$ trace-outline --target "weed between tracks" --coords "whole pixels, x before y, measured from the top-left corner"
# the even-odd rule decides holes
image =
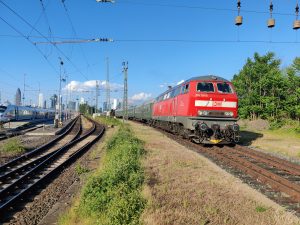
[[[15,138],[12,138],[8,140],[3,146],[3,152],[8,153],[22,153],[26,150],[25,149],[19,139]]]
[[[106,148],[106,154],[101,165],[102,169],[96,174],[92,176],[83,189],[80,201],[75,213],[75,218],[70,218],[66,217],[61,220],[61,223],[66,224],[71,224],[75,223],[80,224],[139,224],[141,214],[146,204],[146,202],[141,195],[142,186],[144,182],[144,172],[140,160],[144,154],[143,143],[132,134],[131,130],[127,127],[120,127],[120,129],[116,135],[108,141]]]

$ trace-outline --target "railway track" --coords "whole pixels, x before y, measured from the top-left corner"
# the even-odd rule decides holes
[[[233,147],[227,146],[201,146],[197,144],[161,129],[157,128],[165,134],[176,141],[186,146],[190,149],[205,156],[226,170],[233,174],[260,191],[276,202],[291,210],[295,211],[298,216],[300,215],[300,165],[291,162],[271,155],[253,150],[243,146],[237,145]]]
[[[274,157],[261,153],[250,151],[246,148],[236,147],[231,148],[226,146],[220,147],[215,146],[209,150],[201,148],[200,151],[221,162],[225,163],[229,166],[241,171],[249,175],[257,181],[267,186],[268,191],[272,191],[277,196],[276,198],[280,203],[285,204],[294,205],[294,208],[299,214],[300,210],[297,205],[300,200],[300,170],[297,165],[284,160],[278,159]]]
[[[2,131],[1,130],[0,137],[0,141],[3,140],[13,137],[25,134],[26,133],[43,127],[43,125],[39,125],[39,123],[44,122],[49,122],[49,120],[41,120],[39,121],[31,122],[25,125],[15,128]]]
[[[44,150],[35,151],[31,154],[22,156],[0,167],[0,218],[4,218],[4,215],[9,211],[14,211],[16,207],[21,202],[26,202],[26,199],[33,193],[56,176],[58,175],[60,171],[75,160],[98,139],[103,135],[105,127],[91,120],[84,118],[79,118],[56,140],[54,140],[40,148]],[[84,126],[82,126],[82,121],[83,119]]]

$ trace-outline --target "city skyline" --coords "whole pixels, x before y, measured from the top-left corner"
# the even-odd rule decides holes
[[[124,78],[122,71],[122,61],[129,61],[128,76],[128,94],[131,104],[139,104],[144,101],[154,98],[167,89],[169,85],[175,86],[178,82],[200,75],[213,74],[230,79],[241,70],[248,57],[252,57],[255,51],[261,54],[271,51],[276,53],[276,57],[282,60],[281,68],[287,67],[300,52],[300,45],[297,31],[293,31],[293,22],[295,18],[295,2],[274,2],[274,9],[273,16],[277,25],[272,29],[267,29],[267,21],[270,17],[268,2],[254,1],[243,1],[241,11],[244,21],[240,27],[235,26],[234,21],[237,14],[236,1],[226,2],[197,1],[192,0],[183,4],[182,0],[165,0],[163,5],[157,0],[152,1],[150,5],[145,4],[120,2],[103,4],[92,1],[65,2],[65,6],[60,2],[49,2],[44,10],[41,5],[42,1],[29,0],[25,2],[13,0],[1,3],[2,14],[0,23],[1,31],[0,37],[3,51],[7,54],[0,56],[0,75],[2,79],[0,89],[2,102],[6,101],[15,102],[15,89],[20,88],[25,97],[25,104],[36,103],[40,91],[44,94],[44,99],[49,100],[53,94],[58,94],[60,75],[62,79],[62,92],[64,99],[74,100],[83,97],[92,103],[96,90],[94,81],[99,81],[100,87],[99,105],[106,101],[105,83],[107,74],[107,57],[109,57],[109,64],[110,86],[116,86],[120,88],[110,93],[112,98],[122,99],[123,93],[122,87]],[[58,44],[31,44],[38,42],[45,42],[52,40],[60,42],[76,40],[91,40],[97,38],[111,38],[114,42],[97,42]],[[63,90],[74,86],[77,90]]]

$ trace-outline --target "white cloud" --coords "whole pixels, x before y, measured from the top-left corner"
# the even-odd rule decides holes
[[[64,90],[78,91],[79,92],[93,90],[96,88],[96,82],[97,80],[90,80],[85,82],[73,81],[69,82],[64,88]],[[121,90],[123,89],[123,85],[115,83],[111,83],[109,84],[111,92],[112,91]],[[101,89],[106,89],[106,81],[104,81],[98,80],[99,87]]]
[[[146,93],[143,92],[136,94],[131,97],[130,99],[133,101],[145,101],[150,99],[152,95],[151,93]]]

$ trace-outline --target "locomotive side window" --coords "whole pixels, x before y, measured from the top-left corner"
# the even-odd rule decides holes
[[[217,87],[219,92],[224,93],[233,93],[233,91],[229,84],[227,83],[217,83]]]
[[[213,83],[207,82],[201,82],[197,84],[197,92],[214,92],[214,88]]]
[[[184,94],[188,93],[189,91],[189,84],[184,84],[186,85],[182,86],[182,90],[181,93]]]
[[[174,97],[179,95],[180,93],[180,87],[177,87],[174,91]]]

